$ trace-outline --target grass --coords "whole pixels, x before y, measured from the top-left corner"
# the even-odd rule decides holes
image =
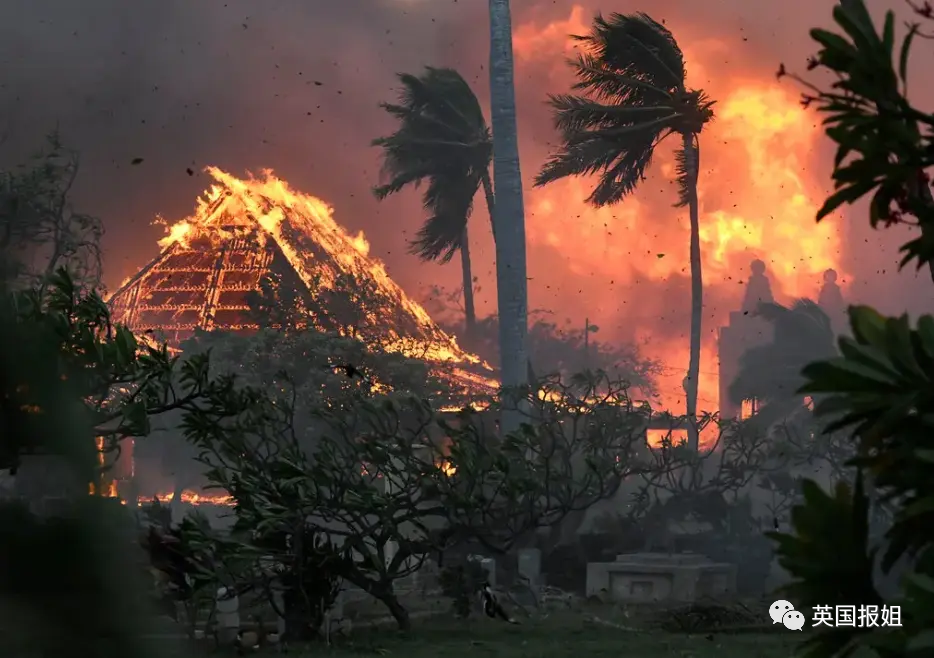
[[[790,658],[801,635],[791,632],[760,634],[707,634],[693,635],[643,631],[629,631],[593,622],[585,615],[568,613],[535,620],[525,620],[517,626],[484,619],[462,621],[437,619],[418,623],[412,633],[404,634],[389,630],[355,633],[351,638],[330,647],[316,646],[290,654],[309,658],[326,655],[330,658],[360,658],[364,656],[378,656],[408,658],[434,658],[448,656],[459,658],[725,658]]]

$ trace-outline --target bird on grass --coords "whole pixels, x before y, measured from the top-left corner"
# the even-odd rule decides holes
[[[498,618],[511,624],[518,624],[518,622],[507,614],[503,607],[499,602],[489,583],[485,582],[480,590],[480,594],[483,604],[483,610],[486,615],[493,619]]]

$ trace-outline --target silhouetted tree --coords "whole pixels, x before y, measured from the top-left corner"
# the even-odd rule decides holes
[[[7,171],[0,171],[0,275],[7,281],[21,286],[40,281],[48,281],[60,267],[68,268],[72,278],[82,284],[99,286],[101,274],[100,240],[103,234],[101,219],[86,214],[74,212],[70,204],[69,195],[79,172],[80,161],[77,153],[63,146],[57,133],[49,135],[47,148],[23,166]]]
[[[458,251],[461,257],[467,337],[471,338],[475,319],[472,266],[470,258],[468,224],[473,208],[473,199],[482,185],[491,219],[493,215],[494,200],[489,171],[492,155],[491,135],[478,100],[469,85],[456,70],[428,67],[421,76],[399,74],[402,90],[397,104],[384,103],[382,107],[400,122],[395,134],[372,141],[383,150],[383,174],[389,181],[373,189],[378,199],[382,199],[407,187],[428,182],[422,197],[428,215],[411,246],[411,252],[425,261],[449,262]]]
[[[740,357],[738,374],[729,387],[729,393],[733,403],[738,404],[747,399],[757,399],[760,403],[754,422],[765,429],[804,407],[804,395],[799,392],[805,381],[802,371],[810,363],[836,356],[835,338],[830,319],[817,303],[803,298],[789,307],[773,303],[760,303],[755,315],[769,322],[773,329],[772,338],[768,343],[750,348]]]
[[[677,155],[678,207],[688,206],[691,226],[690,261],[692,286],[690,352],[686,389],[686,402],[691,446],[696,449],[699,443],[696,412],[703,299],[697,194],[696,186],[699,169],[699,137],[704,125],[713,118],[712,103],[703,91],[687,89],[684,57],[672,33],[645,13],[626,15],[615,13],[606,19],[598,15],[589,34],[574,37],[585,49],[571,65],[579,81],[573,87],[581,94],[551,96],[551,103],[555,111],[555,124],[562,137],[562,144],[536,177],[536,185],[541,186],[565,177],[598,174],[598,182],[588,200],[597,207],[617,203],[633,191],[643,178],[657,145],[669,135],[681,137],[682,146]]]

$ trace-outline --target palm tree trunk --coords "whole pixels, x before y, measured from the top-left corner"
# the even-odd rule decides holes
[[[469,238],[467,226],[465,225],[460,249],[462,272],[463,288],[465,312],[465,337],[468,346],[472,344],[475,336],[476,322],[472,269],[471,262],[469,244]]]
[[[686,132],[683,136],[683,146],[687,162],[690,189],[689,196],[691,296],[690,355],[685,388],[689,446],[695,451],[699,449],[699,433],[697,419],[697,404],[703,304],[703,287],[699,229],[699,214],[697,194],[697,182],[699,170],[699,144],[693,134]]]
[[[511,21],[509,0],[489,0],[490,20],[490,73],[491,119],[493,138],[494,185],[497,196],[493,214],[496,233],[496,258],[501,377],[505,396],[500,424],[504,434],[517,429],[522,422],[521,393],[527,383],[528,363],[526,346],[527,336],[527,297],[526,248],[523,197],[518,148]]]
[[[491,181],[488,173],[484,172],[481,177],[482,184],[484,192],[491,223],[491,231],[494,241],[494,245],[496,242],[496,228],[494,219],[495,197]],[[530,355],[527,361],[527,383],[534,386],[537,379]]]

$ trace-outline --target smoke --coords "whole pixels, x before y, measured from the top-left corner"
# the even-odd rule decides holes
[[[105,279],[112,288],[155,255],[162,228],[150,225],[156,213],[172,221],[187,215],[208,180],[199,170],[210,163],[236,174],[269,166],[294,186],[331,202],[338,221],[354,232],[362,228],[398,283],[414,294],[429,284],[458,285],[459,267],[418,264],[405,248],[422,216],[418,196],[410,193],[377,204],[369,190],[378,180],[378,154],[368,144],[394,127],[377,103],[394,98],[395,74],[428,65],[457,67],[487,102],[487,4],[476,0],[287,0],[260,4],[246,0],[220,2],[87,0],[10,1],[0,5],[0,59],[6,75],[0,90],[0,129],[8,132],[0,165],[20,161],[56,126],[83,158],[74,204],[105,219]],[[600,339],[686,340],[688,299],[687,235],[671,205],[670,184],[663,171],[654,173],[636,199],[605,215],[587,215],[585,183],[527,193],[531,307],[544,307],[578,322],[586,314],[604,326]],[[709,89],[720,99],[736,85],[767,90],[780,61],[799,70],[812,50],[807,30],[829,22],[830,4],[799,0],[751,5],[734,0],[694,3],[658,0],[649,7],[632,2],[615,2],[612,11],[648,10],[672,28],[687,54],[691,84]],[[522,165],[526,181],[536,172],[554,139],[545,96],[568,89],[566,33],[585,26],[599,5],[593,0],[513,0]],[[930,277],[895,274],[903,233],[869,231],[864,207],[856,207],[829,229],[838,246],[809,265],[805,262],[824,247],[806,236],[800,238],[801,266],[775,287],[788,296],[816,296],[820,270],[827,261],[848,275],[848,295],[891,311],[930,309]],[[705,206],[729,210],[730,194],[756,195],[752,157],[741,150],[749,135],[736,137],[736,145],[704,144]],[[708,268],[705,328],[708,344],[727,312],[737,306],[749,259],[768,255],[768,245],[752,246]],[[815,204],[828,187],[828,143],[819,139],[786,152],[781,142],[811,125],[790,128],[761,147],[786,158]],[[491,312],[495,303],[493,253],[485,210],[478,202],[472,240],[481,311]],[[794,107],[792,83],[782,83],[773,108]],[[566,214],[560,221],[542,210],[547,203],[560,202]],[[768,225],[768,209],[749,221]],[[730,131],[728,119],[710,130]]]

